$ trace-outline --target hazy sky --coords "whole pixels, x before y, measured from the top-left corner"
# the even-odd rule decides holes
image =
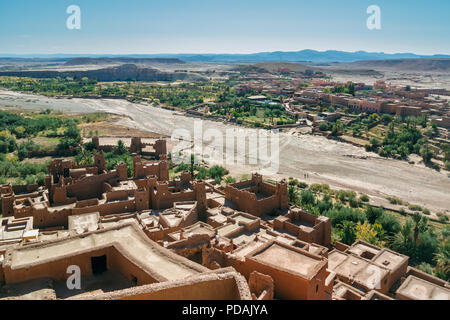
[[[34,54],[56,53],[93,54],[197,53],[246,53],[268,51],[296,51],[304,49],[385,52],[412,52],[420,54],[450,54],[450,0],[307,0],[92,0],[0,0],[0,53]],[[368,15],[365,11],[369,5],[378,5],[381,9],[381,30],[370,30],[365,26]],[[68,30],[65,22],[69,16],[66,12],[67,7],[74,4],[81,8],[81,30]]]

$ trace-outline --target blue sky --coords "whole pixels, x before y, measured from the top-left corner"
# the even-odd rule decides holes
[[[0,5],[0,53],[21,54],[53,54],[57,53],[88,54],[205,53],[247,53],[269,51],[296,51],[304,49],[384,52],[388,53],[409,52],[420,54],[450,54],[450,1],[442,0],[314,0],[114,0],[1,0]],[[66,25],[67,15],[66,8],[73,3],[81,8],[81,30],[67,30]],[[367,7],[374,4],[381,8],[382,30],[367,30]]]

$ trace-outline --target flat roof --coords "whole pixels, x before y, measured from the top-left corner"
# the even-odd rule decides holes
[[[235,232],[241,228],[244,228],[237,224],[231,223],[224,225],[217,228],[217,232],[219,236],[222,236],[227,237],[231,234]]]
[[[94,231],[98,229],[98,223],[100,215],[98,211],[93,213],[84,214],[78,215],[73,215],[68,217],[68,226],[69,230],[73,230],[79,234],[80,234],[86,231]]]
[[[394,270],[398,267],[403,263],[408,260],[408,257],[392,251],[388,250],[382,250],[382,252],[372,260],[373,262],[390,270]]]
[[[414,300],[450,300],[450,290],[414,276],[410,275],[403,283],[397,291],[397,293]]]
[[[198,235],[203,234],[205,234],[211,237],[215,236],[215,230],[209,225],[199,221],[199,222],[196,223],[188,227],[184,228],[181,230],[174,232],[170,234],[173,238],[179,240],[180,238],[181,232],[183,232],[183,236],[186,238],[190,237],[190,236],[198,234]]]
[[[304,277],[309,278],[315,275],[326,262],[324,258],[317,256],[307,254],[306,251],[287,245],[277,242],[271,242],[270,244],[258,252],[251,255],[252,258],[260,262],[299,274]]]
[[[374,256],[378,254],[381,250],[381,249],[375,247],[367,244],[363,242],[359,241],[351,246],[348,250],[348,252],[350,252],[360,256],[366,251],[372,253]]]
[[[26,268],[30,265],[44,264],[49,262],[67,257],[68,253],[75,255],[95,250],[97,248],[111,245],[126,251],[129,256],[134,260],[152,273],[163,277],[169,280],[175,280],[180,279],[200,273],[201,268],[207,270],[198,264],[198,268],[190,263],[190,261],[176,255],[165,249],[148,239],[135,223],[131,223],[114,229],[107,229],[83,235],[83,237],[72,237],[59,241],[19,248],[14,249],[11,259],[11,268],[14,269]]]
[[[255,217],[251,217],[247,214],[241,213],[237,213],[231,216],[231,218],[235,220],[237,222],[241,222],[247,224],[253,222],[259,218]]]
[[[125,181],[119,181],[118,185],[112,188],[113,191],[133,190],[137,190],[137,186],[135,182],[131,180],[127,180]]]
[[[371,290],[376,288],[375,287],[380,283],[376,281],[381,281],[388,275],[389,271],[385,268],[382,267],[362,258],[349,254],[343,253],[335,250],[328,254],[328,268],[333,271],[338,275],[356,282]],[[380,276],[378,277],[373,277],[374,273]]]

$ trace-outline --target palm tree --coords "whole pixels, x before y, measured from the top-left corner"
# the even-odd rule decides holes
[[[413,235],[414,245],[416,245],[420,232],[426,232],[428,228],[428,218],[425,217],[420,214],[421,213],[416,212],[412,217],[414,224],[414,231]]]
[[[449,248],[450,244],[447,240],[445,243],[441,244],[438,248],[437,253],[435,253],[434,260],[436,263],[435,271],[437,276],[441,278],[446,281],[449,281],[450,275],[450,252]]]
[[[190,173],[192,177],[194,176],[195,160],[195,155],[193,154],[191,154],[190,163]]]
[[[411,236],[412,231],[413,227],[411,220],[409,220],[401,227],[399,237],[400,237],[404,247],[406,248],[407,243]]]
[[[87,150],[83,150],[80,154],[77,161],[78,165],[84,166],[91,165],[94,163],[92,153]]]
[[[440,244],[434,257],[434,261],[436,262],[435,273],[438,277],[446,281],[450,281],[450,242],[449,238],[450,234],[450,228],[447,227],[443,229],[439,235],[439,240]]]
[[[119,155],[121,155],[126,154],[128,150],[127,149],[123,141],[121,140],[119,140],[117,144],[117,147],[115,149],[115,153]]]
[[[293,186],[289,186],[288,192],[289,202],[294,203],[294,205],[297,200],[298,198],[298,193],[295,187]]]

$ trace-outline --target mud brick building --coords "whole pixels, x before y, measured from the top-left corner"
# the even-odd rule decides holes
[[[225,198],[233,203],[233,208],[252,214],[259,217],[263,215],[277,212],[279,210],[284,210],[288,209],[288,198],[287,183],[284,181],[278,182],[275,186],[268,183],[264,182],[262,176],[258,174],[253,174],[251,180],[243,181],[228,185],[225,189]]]

